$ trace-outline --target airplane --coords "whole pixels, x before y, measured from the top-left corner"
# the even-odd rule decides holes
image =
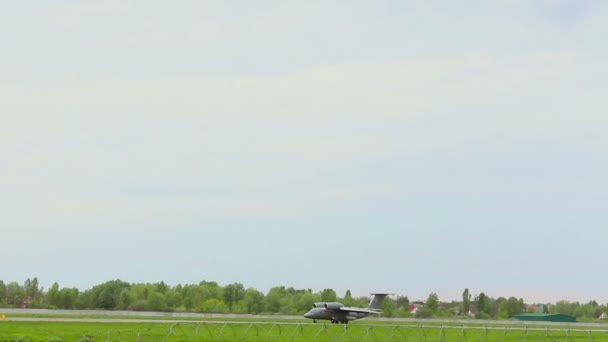
[[[304,314],[304,318],[313,319],[314,324],[319,320],[329,320],[334,324],[347,324],[352,320],[360,319],[368,316],[372,314],[377,314],[382,313],[381,307],[384,300],[389,294],[383,293],[373,293],[372,298],[367,308],[351,307],[347,307],[338,302],[318,302],[313,304],[311,310]]]

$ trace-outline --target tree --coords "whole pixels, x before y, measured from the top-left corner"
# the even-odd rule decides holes
[[[314,297],[312,293],[307,291],[301,295],[298,300],[297,309],[298,311],[303,312],[309,310],[314,302]]]
[[[486,293],[481,292],[475,299],[476,304],[478,309],[478,312],[483,312],[489,315],[491,312],[491,305],[490,298],[489,298],[484,294]]]
[[[114,309],[117,303],[114,300],[113,294],[111,290],[108,288],[104,288],[97,297],[95,301],[95,307],[97,308],[109,310]]]
[[[5,284],[1,279],[0,282],[0,305],[6,304],[7,296],[7,288]]]
[[[437,294],[433,292],[429,294],[429,295],[426,302],[425,307],[429,309],[430,310],[432,314],[436,314],[438,312],[439,306],[439,298]]]
[[[324,289],[321,293],[321,301],[326,302],[334,302],[337,300],[337,296],[336,292],[332,289]]]
[[[166,308],[166,304],[165,297],[162,293],[158,292],[153,292],[149,294],[148,301],[149,308],[154,311],[164,311]]]
[[[94,302],[95,300],[95,296],[92,290],[93,289],[91,289],[81,292],[77,299],[76,306],[77,309],[91,309],[95,308]]]
[[[58,308],[59,306],[60,301],[59,290],[59,285],[56,281],[51,287],[49,290],[46,295],[47,303],[52,306]]]
[[[523,299],[518,299],[514,297],[511,297],[502,303],[501,308],[501,312],[503,312],[509,317],[511,317],[517,314],[524,312],[525,307]]]
[[[150,285],[148,284],[132,284],[129,288],[125,288],[121,291],[121,295],[124,290],[127,290],[129,294],[133,301],[143,300],[147,300],[148,297],[150,292]]]
[[[244,296],[244,300],[245,306],[247,313],[254,314],[261,313],[263,310],[264,298],[264,294],[257,290],[253,288],[248,288],[245,292]]]
[[[471,295],[468,288],[465,288],[462,295],[463,300],[462,304],[463,308],[463,314],[465,314],[465,315],[469,313],[471,305]]]
[[[24,288],[20,286],[17,282],[10,282],[6,287],[6,301],[8,305],[15,306],[21,306],[25,297],[25,292]]]
[[[32,279],[28,278],[24,283],[24,287],[25,295],[29,297],[33,298],[37,297],[40,291],[37,276]]]
[[[173,309],[178,308],[182,305],[183,305],[183,299],[181,293],[175,289],[170,289],[165,295],[166,302],[168,307]]]
[[[395,302],[393,299],[386,297],[382,305],[383,315],[383,316],[388,317],[393,317],[396,305],[395,306]]]
[[[74,288],[64,288],[60,290],[58,295],[59,299],[59,304],[58,306],[62,309],[74,309],[75,307],[79,292],[78,289]]]
[[[120,294],[124,288],[130,288],[130,284],[120,280],[112,280],[93,287],[92,292],[94,297],[93,302],[96,308],[110,310],[117,308],[120,301]]]
[[[499,297],[493,301],[492,313],[492,317],[498,318],[501,319],[506,319],[510,317],[508,313],[502,309],[507,301],[506,297],[502,297]]]
[[[169,286],[163,281],[160,282],[155,284],[154,284],[156,288],[156,291],[164,295],[166,294],[169,289]]]
[[[237,303],[241,301],[244,297],[245,291],[244,286],[240,283],[235,283],[224,286],[224,302],[230,309],[234,308]]]
[[[406,296],[397,296],[396,300],[396,304],[397,308],[403,309],[409,312],[410,301],[408,297]]]
[[[191,311],[194,306],[194,300],[191,292],[192,292],[188,286],[185,286],[184,288],[183,303],[184,307],[187,311]]]
[[[200,312],[211,313],[224,313],[228,312],[228,309],[224,302],[220,300],[213,298],[205,301],[202,305],[199,310]]]
[[[287,297],[287,292],[284,286],[275,287],[271,288],[265,298],[265,302],[264,309],[266,312],[275,313],[281,313],[282,309]]]
[[[350,290],[347,290],[344,297],[344,304],[347,306],[354,306],[354,301]]]
[[[128,288],[124,288],[121,292],[119,296],[119,301],[118,305],[119,309],[123,310],[127,310],[129,307],[135,300],[131,294],[131,292]]]
[[[223,288],[219,286],[217,282],[211,281],[212,282],[207,281],[203,281],[199,283],[199,286],[203,291],[204,296],[203,299],[206,300],[210,298],[217,299],[221,301],[223,301]]]

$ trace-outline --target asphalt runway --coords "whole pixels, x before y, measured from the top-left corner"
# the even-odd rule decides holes
[[[215,320],[209,321],[165,319],[115,318],[83,318],[61,317],[7,317],[6,321],[29,322],[71,322],[94,323],[141,323],[182,324],[198,325],[205,324],[219,326],[227,324],[240,325],[301,325],[310,326],[334,325],[328,322],[318,323],[278,321],[277,322],[261,321],[255,321]],[[509,325],[518,325],[508,328],[511,330],[546,331],[548,324],[553,322],[527,322],[523,325],[522,322],[503,321],[510,323],[502,326],[496,326],[496,321],[488,321],[472,320],[470,321],[477,324],[467,325],[453,325],[454,320],[438,320],[432,320],[435,325],[421,324],[413,325],[414,327],[424,329],[459,329],[474,330],[482,328],[488,330],[503,330]],[[593,331],[600,332],[608,332],[608,329],[599,329],[602,327],[608,328],[608,324],[604,323],[574,323],[574,327],[566,329],[569,331],[588,331],[591,326]],[[391,324],[385,321],[366,320],[366,322],[360,321],[355,324],[358,326],[391,327],[408,325]],[[431,323],[427,320],[417,320],[413,323]],[[438,326],[437,323],[452,323],[452,325]],[[563,330],[565,329],[556,327],[549,330]],[[492,326],[488,326],[484,324],[495,324]]]

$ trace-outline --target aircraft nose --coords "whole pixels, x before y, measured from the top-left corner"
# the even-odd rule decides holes
[[[311,318],[311,314],[310,311],[304,314],[305,319],[306,318]]]

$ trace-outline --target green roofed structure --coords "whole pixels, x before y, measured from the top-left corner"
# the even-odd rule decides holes
[[[564,314],[558,314],[560,313],[555,314],[535,313],[524,313],[518,314],[513,316],[513,317],[523,321],[539,321],[560,322],[576,322],[576,317]]]

